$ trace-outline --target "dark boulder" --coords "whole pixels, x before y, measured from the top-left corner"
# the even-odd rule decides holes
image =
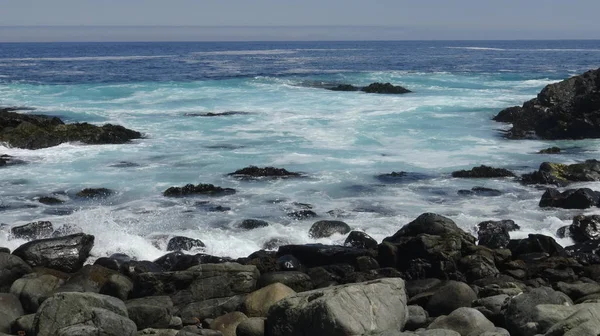
[[[178,251],[182,250],[184,251],[188,251],[195,248],[204,248],[205,244],[201,240],[197,239],[188,238],[188,237],[177,236],[170,239],[167,246],[167,251]]]
[[[23,164],[26,162],[15,158],[12,156],[4,154],[1,155],[0,156],[0,167],[6,166],[10,166],[14,165]]]
[[[538,154],[557,154],[561,153],[561,149],[558,147],[551,147],[549,148],[543,149],[539,151],[538,150]]]
[[[499,121],[510,121],[513,125],[512,129],[506,133],[508,138],[517,139],[535,136],[544,139],[573,139],[600,138],[600,120],[598,116],[600,112],[600,69],[589,71],[581,75],[573,77],[558,83],[548,85],[540,92],[536,98],[524,103],[521,109],[512,108],[513,114],[508,118],[504,118],[498,115]],[[503,111],[499,114],[505,115],[510,113]]]
[[[287,170],[282,168],[268,167],[261,168],[256,166],[248,166],[248,167],[238,170],[232,173],[226,175],[231,176],[241,179],[248,179],[271,178],[282,178],[303,177],[303,174],[296,172],[291,172]]]
[[[552,207],[568,209],[584,209],[597,206],[600,201],[600,192],[592,190],[588,188],[583,188],[579,189],[570,189],[561,193],[556,189],[547,189],[543,195],[539,203],[539,207]]]
[[[111,190],[106,188],[85,188],[77,193],[76,196],[81,198],[92,199],[98,199],[105,198],[110,196],[115,192]]]
[[[585,162],[568,165],[564,164],[547,162],[543,162],[537,171],[523,175],[520,181],[525,184],[551,184],[559,186],[565,186],[572,182],[579,182],[600,181],[600,161],[596,160],[586,160]]]
[[[493,116],[493,120],[499,122],[512,123],[517,117],[519,115],[522,113],[522,107],[516,106],[515,107],[511,107],[503,110],[498,113],[494,118]]]
[[[362,88],[361,91],[368,93],[391,94],[399,94],[410,93],[411,91],[401,86],[396,86],[389,83],[382,83],[376,82]]]
[[[11,323],[15,320],[21,316],[25,315],[23,308],[18,298],[11,294],[4,293],[0,293],[0,334],[5,333],[9,333],[11,330]]]
[[[88,144],[122,144],[134,139],[142,138],[142,134],[118,125],[107,124],[102,126],[97,126],[86,123],[65,124],[59,118],[41,115],[21,114],[13,112],[0,111],[0,142],[5,142],[14,147],[29,149],[37,149],[55,146],[65,142],[82,142]]]
[[[381,174],[374,177],[381,182],[391,184],[397,184],[408,183],[412,182],[426,179],[431,178],[430,176],[425,174],[412,172],[407,172],[402,171],[398,172],[394,172],[386,174]]]
[[[125,302],[127,308],[128,316],[137,326],[138,330],[142,330],[148,328],[167,328],[169,327],[173,312],[173,303],[170,297],[166,296],[151,296],[153,297],[148,297],[129,300]]]
[[[119,270],[119,272],[129,277],[133,277],[139,274],[145,273],[158,272],[163,272],[166,270],[162,266],[157,263],[151,261],[145,260],[138,261],[136,260],[132,260],[122,264]]]
[[[94,265],[99,265],[112,270],[116,271],[120,271],[121,267],[126,263],[130,262],[132,259],[131,257],[125,254],[120,253],[116,253],[111,255],[110,257],[102,257],[97,259],[94,263]]]
[[[528,238],[511,240],[507,246],[507,247],[512,253],[513,257],[517,258],[523,255],[526,255],[534,253],[546,253],[551,256],[559,256],[564,255],[564,248],[556,242],[553,238],[539,234],[529,234]]]
[[[37,239],[46,238],[51,236],[54,230],[51,222],[47,221],[38,221],[15,227],[11,228],[11,234],[14,238],[29,239]]]
[[[475,238],[458,227],[452,219],[433,213],[424,213],[411,222],[405,225],[392,236],[384,239],[384,241],[392,242],[396,242],[403,238],[414,237],[423,234],[443,236],[450,235],[456,235],[467,242],[474,244]]]
[[[349,92],[358,91],[362,88],[349,84],[340,84],[338,85],[333,87],[327,88],[328,90],[335,91],[344,91]]]
[[[224,116],[241,115],[245,115],[250,114],[250,112],[238,111],[227,111],[223,112],[213,112],[193,113],[187,113],[183,114],[186,116],[195,117],[215,117]]]
[[[38,202],[48,205],[56,205],[64,203],[64,201],[56,197],[48,196],[43,196],[38,198]]]
[[[182,187],[171,187],[164,191],[162,195],[169,197],[178,197],[194,195],[220,196],[235,194],[236,190],[231,188],[224,188],[210,184],[199,184],[195,186],[192,184],[188,184]]]
[[[69,273],[73,273],[80,269],[88,257],[94,243],[94,236],[81,233],[62,237],[45,239],[32,241],[18,247],[13,254],[21,258],[30,265],[34,267],[41,266]]]
[[[165,270],[172,271],[179,271],[186,270],[191,267],[204,264],[218,264],[232,261],[232,259],[225,257],[219,257],[201,253],[194,255],[189,255],[178,251],[169,253],[155,260],[154,263]]]
[[[375,252],[373,250],[361,249],[339,246],[316,244],[309,244],[305,245],[290,245],[280,246],[277,255],[281,256],[290,254],[295,257],[304,265],[308,267],[312,267],[336,264],[356,264],[356,259],[361,256],[375,256]]]
[[[276,261],[276,267],[278,271],[302,271],[303,267],[301,263],[297,258],[292,255],[283,255],[279,257],[278,257]]]
[[[429,300],[426,309],[431,316],[437,316],[449,314],[458,308],[465,307],[471,307],[473,301],[477,300],[477,296],[471,287],[464,282],[450,281],[448,283],[436,290]]]
[[[323,220],[314,223],[311,227],[309,231],[309,236],[312,238],[323,238],[332,236],[334,234],[345,234],[350,233],[351,229],[349,225],[342,221],[327,220]]]
[[[493,197],[500,196],[502,195],[502,191],[495,189],[488,188],[484,187],[474,187],[470,190],[460,190],[457,192],[459,195],[468,196],[476,196]]]
[[[292,211],[287,213],[287,216],[292,218],[295,219],[301,220],[302,219],[306,219],[318,217],[318,216],[314,211],[310,210],[298,210],[296,211]]]
[[[509,232],[521,229],[513,220],[502,220],[500,221],[486,221],[478,224],[477,227],[479,245],[482,245],[494,249],[505,248],[509,244],[510,238]]]
[[[571,225],[563,227],[558,230],[557,235],[562,238],[566,237],[570,237],[577,243],[581,243],[590,240],[596,240],[600,239],[600,215],[591,215],[589,216],[579,215],[574,217]]]
[[[464,170],[456,171],[452,173],[452,177],[459,178],[496,178],[511,177],[515,177],[515,174],[510,171],[506,169],[500,168],[495,168],[483,165],[473,168],[470,170]]]
[[[269,223],[263,220],[255,219],[246,219],[237,225],[237,227],[246,230],[251,230],[262,227],[266,227],[269,226]]]
[[[566,253],[580,263],[584,265],[595,265],[600,264],[600,240],[589,240],[584,242],[575,244],[571,246],[565,248]],[[600,276],[597,278],[600,279]]]
[[[32,272],[32,268],[19,257],[17,256],[2,252],[0,252],[0,292],[8,292],[10,288],[15,281],[23,276]]]
[[[365,249],[377,249],[377,241],[364,232],[356,231],[351,231],[344,243],[344,246]]]

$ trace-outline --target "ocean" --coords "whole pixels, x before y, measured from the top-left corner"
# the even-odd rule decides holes
[[[0,168],[0,223],[9,224],[0,233],[0,245],[14,249],[25,241],[9,239],[7,227],[45,219],[57,226],[74,225],[97,237],[91,254],[95,258],[119,252],[141,259],[153,259],[165,254],[168,237],[179,235],[201,239],[206,245],[206,253],[240,258],[262,248],[265,242],[342,244],[345,238],[341,235],[312,240],[307,233],[313,222],[323,219],[339,219],[381,241],[424,212],[435,212],[453,218],[461,228],[473,233],[477,223],[487,220],[512,219],[523,228],[512,236],[521,237],[533,232],[552,235],[577,214],[600,214],[597,208],[585,210],[542,209],[537,206],[544,189],[520,184],[513,179],[454,179],[450,172],[484,164],[524,173],[534,170],[544,161],[570,163],[598,157],[600,140],[555,141],[503,139],[501,132],[510,126],[490,120],[498,111],[533,98],[544,86],[600,66],[600,41],[447,41],[379,42],[113,43],[28,43],[0,44],[0,106],[26,106],[36,109],[25,113],[55,115],[67,122],[115,123],[144,133],[145,138],[121,145],[88,145],[70,143],[39,150],[0,147],[0,154],[14,155],[28,164]],[[307,174],[303,179],[240,181],[226,174],[250,165],[279,167]],[[220,197],[165,198],[161,193],[169,187],[189,184],[208,183],[237,189],[237,194]],[[414,91],[404,95],[382,95],[353,92],[333,92],[319,87],[326,82],[365,85],[374,82],[391,82]],[[81,201],[69,196],[86,187],[114,189],[115,195],[99,201]],[[500,197],[462,196],[457,191],[477,186],[502,190]],[[239,221],[249,218],[265,219],[271,225],[249,231],[236,228]],[[308,203],[319,217],[295,221],[285,213],[306,207]],[[389,182],[376,177],[394,171],[410,172],[407,179]],[[36,198],[53,194],[68,201],[60,205],[42,205]],[[193,114],[231,111],[246,113],[203,118]],[[552,145],[565,149],[558,155],[535,154]],[[582,183],[574,185],[600,189],[600,183]]]

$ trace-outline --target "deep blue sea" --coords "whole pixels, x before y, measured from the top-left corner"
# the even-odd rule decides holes
[[[545,85],[600,66],[600,41],[429,41],[425,42],[280,42],[212,43],[78,43],[0,44],[0,106],[28,106],[36,110],[25,112],[60,116],[67,122],[114,123],[143,132],[146,138],[122,145],[85,145],[74,143],[33,151],[0,146],[0,154],[11,154],[29,162],[25,165],[0,168],[0,223],[18,225],[37,220],[50,220],[55,226],[74,225],[96,236],[94,257],[120,252],[149,259],[165,254],[166,240],[174,234],[203,239],[210,254],[238,257],[247,255],[275,237],[283,243],[342,243],[344,235],[315,240],[308,237],[308,229],[318,219],[332,219],[331,209],[353,228],[364,231],[380,241],[423,212],[435,212],[451,217],[463,228],[470,231],[483,220],[513,219],[524,228],[516,236],[537,232],[553,235],[558,227],[567,224],[578,211],[541,209],[537,205],[544,190],[501,179],[469,180],[450,178],[451,171],[483,164],[512,169],[518,173],[530,172],[547,160],[569,163],[599,156],[599,140],[569,141],[505,140],[499,131],[508,127],[490,120],[499,110],[532,99]],[[250,182],[231,179],[226,174],[249,165],[274,166],[307,173],[308,178]],[[216,198],[167,199],[160,194],[168,187],[187,184],[210,183],[239,190],[235,195]],[[317,87],[324,82],[364,85],[374,82],[392,82],[415,92],[400,96],[328,91]],[[80,202],[68,196],[86,187],[104,187],[116,190],[116,195],[99,202]],[[310,203],[320,218],[294,221],[285,213],[299,207],[298,203]],[[504,193],[497,197],[459,196],[458,191],[476,186],[499,189]],[[263,218],[272,224],[249,232],[235,227],[244,218]],[[416,178],[390,183],[374,176],[395,171],[413,172]],[[58,206],[41,205],[36,198],[54,193],[68,202]],[[185,114],[236,111],[248,113],[218,117],[194,117]],[[538,150],[556,145],[567,150],[555,156],[535,154]],[[6,232],[0,232],[0,246],[17,247],[23,240],[9,240]],[[599,183],[586,183],[593,188],[600,189]],[[595,207],[585,214],[600,213]]]

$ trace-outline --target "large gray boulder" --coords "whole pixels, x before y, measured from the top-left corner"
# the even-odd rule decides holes
[[[23,244],[12,253],[20,258],[33,267],[41,266],[69,273],[73,273],[79,270],[87,259],[94,242],[94,236],[81,233],[62,237],[36,240]]]
[[[20,258],[16,256],[6,253],[0,251],[0,293],[4,293],[8,292],[14,281],[20,278],[26,274],[31,273],[32,271],[31,267]]]
[[[40,273],[33,273],[27,275],[22,278],[15,281],[11,287],[10,292],[19,298],[23,306],[24,310],[28,313],[35,313],[38,309],[42,301],[46,298],[63,283],[63,280],[53,275]]]
[[[489,331],[495,330],[494,324],[485,317],[482,313],[475,309],[464,307],[457,309],[447,316],[440,316],[429,325],[428,329],[446,329],[455,331],[463,336],[476,335]]]
[[[232,312],[241,310],[245,299],[245,295],[236,295],[236,296],[221,298],[216,298],[198,302],[194,302],[181,306],[176,315],[180,316],[184,324],[194,324],[208,318],[214,318]]]
[[[259,317],[252,317],[254,318],[249,318],[241,322],[237,327],[236,332],[236,336],[265,336],[265,318]]]
[[[563,293],[554,291],[553,289],[546,287],[540,287],[512,298],[508,303],[504,311],[504,316],[506,324],[506,328],[512,335],[519,336],[528,336],[537,334],[538,325],[533,322],[536,307],[541,304],[568,305],[574,305],[569,297]]]
[[[462,307],[471,307],[473,301],[477,300],[477,295],[470,286],[465,283],[454,281],[449,281],[448,283],[437,290],[429,300],[426,308],[431,316],[437,316],[449,314],[455,310]]]
[[[270,309],[266,326],[266,334],[273,336],[293,336],[308,335],[315,336],[360,335],[370,332],[377,332],[392,329],[401,330],[408,319],[407,299],[403,280],[399,278],[387,278],[367,282],[330,287],[296,294],[281,301]]]
[[[10,333],[11,323],[15,320],[21,316],[25,314],[21,304],[18,299],[18,298],[11,294],[2,293],[4,294],[0,294],[0,332]]]
[[[553,326],[544,334],[547,336],[597,336],[600,332],[600,305],[588,305],[564,319]]]
[[[170,297],[166,296],[151,296],[153,297],[148,297],[130,300],[125,303],[127,308],[129,318],[136,324],[138,330],[142,330],[148,328],[165,328],[169,327],[172,316],[173,308],[173,303]]]
[[[205,264],[192,267],[184,271],[144,273],[137,275],[134,280],[134,286],[133,297],[141,297],[157,295],[168,295],[172,298],[174,305],[178,306],[194,302],[198,302],[216,298],[221,298],[250,293],[256,289],[256,284],[260,274],[255,265],[242,265],[235,263],[222,263],[220,264]]]
[[[81,293],[70,292],[66,293],[58,293],[47,299],[40,307],[35,317],[34,325],[37,336],[72,335],[134,336],[137,329],[135,323],[129,319],[125,304],[120,300],[109,296],[92,293]]]

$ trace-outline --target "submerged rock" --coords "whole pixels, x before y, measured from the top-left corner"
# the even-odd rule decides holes
[[[452,173],[452,177],[459,178],[492,178],[511,177],[515,177],[516,175],[510,171],[506,169],[500,168],[495,168],[483,165],[473,168],[470,170],[464,170],[456,171]]]
[[[48,205],[56,205],[64,203],[64,201],[58,198],[50,196],[41,196],[43,197],[39,197],[38,202]]]
[[[15,157],[9,155],[3,154],[4,155],[0,155],[0,167],[7,166],[15,165],[19,164],[23,164],[26,162],[18,159],[13,158]]]
[[[537,97],[523,104],[522,108],[514,108],[502,111],[494,120],[513,123],[513,128],[505,134],[508,138],[517,139],[536,136],[545,139],[573,139],[600,138],[600,120],[596,117],[600,112],[600,69],[589,71],[581,75],[573,77],[555,84],[548,85],[539,93]]]
[[[365,249],[376,249],[378,244],[377,245],[377,241],[367,234],[363,232],[357,231],[351,231],[344,243],[344,246]]]
[[[539,207],[554,207],[568,209],[584,209],[597,206],[600,201],[600,192],[592,190],[588,188],[582,188],[578,189],[570,189],[561,193],[556,189],[547,189],[543,195],[539,203]]]
[[[181,236],[177,236],[170,239],[167,246],[167,251],[178,251],[182,250],[184,251],[188,251],[195,248],[202,248],[206,245],[200,240]]]
[[[246,230],[251,230],[263,227],[265,227],[269,226],[269,223],[263,220],[253,219],[246,219],[237,225],[237,227]]]
[[[37,239],[46,238],[51,236],[54,230],[51,222],[47,221],[38,221],[15,227],[11,228],[11,234],[14,238],[27,239]]]
[[[324,238],[329,237],[334,234],[345,234],[350,233],[351,229],[349,225],[342,221],[323,220],[314,223],[311,227],[309,231],[309,236],[312,238]]]
[[[338,85],[333,87],[327,88],[328,90],[335,91],[344,91],[349,92],[358,91],[362,88],[349,84],[340,84]]]
[[[538,154],[557,154],[561,153],[561,149],[558,147],[551,147],[549,148],[543,149],[539,151],[538,150]]]
[[[37,240],[32,241],[18,247],[12,254],[21,258],[30,265],[34,267],[41,266],[69,273],[73,273],[80,269],[88,257],[94,243],[94,236],[81,233],[62,237]]]
[[[188,184],[182,187],[171,187],[164,191],[163,195],[167,197],[178,197],[194,195],[221,196],[235,194],[236,190],[231,188],[224,188],[210,184],[199,184],[195,186],[192,184]]]
[[[89,144],[122,144],[134,139],[142,138],[142,134],[118,125],[106,124],[102,126],[97,126],[86,123],[65,124],[60,118],[41,115],[21,114],[14,112],[0,111],[0,142],[6,142],[9,146],[28,149],[37,149],[55,146],[65,142],[72,142],[77,141]]]
[[[291,172],[287,170],[282,168],[268,167],[261,168],[256,166],[248,166],[248,167],[238,170],[232,173],[226,175],[231,176],[241,179],[246,179],[269,178],[281,178],[302,177],[303,175],[297,172]]]
[[[573,182],[579,182],[600,181],[600,161],[596,160],[586,160],[585,162],[568,165],[564,164],[547,162],[543,162],[537,171],[523,175],[521,179],[524,184],[551,184],[559,186],[565,186]]]
[[[241,115],[245,115],[250,114],[250,112],[236,111],[227,111],[223,112],[213,112],[193,113],[187,113],[183,114],[186,116],[195,117],[213,117],[224,116]]]
[[[92,199],[98,199],[105,198],[110,196],[115,192],[111,190],[106,188],[85,188],[77,193],[76,196],[81,198]]]
[[[416,181],[430,178],[430,176],[424,174],[412,172],[407,172],[402,171],[398,172],[394,172],[386,174],[381,174],[376,176],[376,179],[384,183],[397,184],[404,183],[408,183]]]
[[[459,195],[468,196],[478,196],[493,197],[500,196],[502,195],[502,191],[495,189],[488,188],[484,187],[474,187],[470,190],[460,190],[457,192]]]
[[[377,82],[369,85],[361,89],[361,91],[368,93],[391,94],[400,94],[408,93],[413,92],[401,86],[396,86],[389,83],[381,83]]]

